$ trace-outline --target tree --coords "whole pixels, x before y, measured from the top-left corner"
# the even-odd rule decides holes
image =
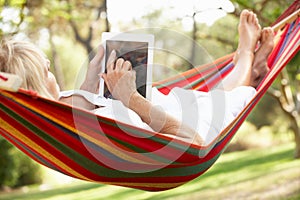
[[[299,88],[300,84],[299,73],[300,75],[299,66],[293,63],[289,65],[289,67],[296,66],[298,68],[296,72],[292,69],[284,69],[281,73],[279,77],[279,82],[276,87],[273,87],[269,89],[268,93],[277,100],[282,110],[288,118],[290,122],[290,129],[293,131],[296,145],[295,150],[295,158],[300,158],[300,106],[300,90]],[[299,60],[295,63],[300,63],[300,58],[295,58],[295,60]]]

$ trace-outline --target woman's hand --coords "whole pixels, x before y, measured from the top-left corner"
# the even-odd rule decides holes
[[[93,59],[90,61],[88,69],[86,75],[86,77],[83,83],[80,88],[80,89],[85,90],[89,92],[98,94],[99,92],[99,77],[98,75],[101,71],[102,65],[102,61],[104,54],[104,48],[101,46],[99,46],[98,51]]]
[[[102,66],[101,66],[104,53],[104,50],[102,46],[99,46],[98,51],[94,58],[93,58],[89,64],[88,71],[87,69],[86,77],[83,83],[79,89],[84,90],[93,93],[99,93],[99,77],[98,75],[101,71]],[[63,97],[59,99],[62,102],[78,107],[89,110],[91,110],[95,109],[95,105],[86,100],[84,97],[75,95],[73,95],[69,97]]]
[[[107,68],[107,72],[106,74],[102,74],[102,78],[103,78],[107,86],[113,97],[121,101],[124,105],[128,107],[131,96],[137,92],[136,85],[136,73],[133,69],[132,71],[132,66],[130,62],[126,61],[122,58],[120,58],[116,60],[116,52],[113,50],[108,60]]]

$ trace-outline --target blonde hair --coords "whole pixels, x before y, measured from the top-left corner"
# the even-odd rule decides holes
[[[49,98],[53,98],[51,94],[48,92],[47,87],[45,80],[46,76],[43,65],[46,65],[46,57],[44,53],[39,49],[35,46],[29,42],[23,41],[17,41],[10,39],[2,39],[0,46],[0,71],[3,72],[15,74],[21,77],[23,80],[21,87],[28,90],[34,90],[39,94],[45,97]]]

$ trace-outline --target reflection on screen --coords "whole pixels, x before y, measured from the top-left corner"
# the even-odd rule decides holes
[[[113,50],[115,50],[117,54],[117,58],[122,58],[131,62],[133,68],[136,72],[136,82],[137,90],[140,94],[146,98],[146,91],[147,71],[148,49],[148,42],[123,41],[111,40],[107,40],[106,43],[106,55],[105,62],[106,60],[105,66],[107,65],[107,61],[109,56]],[[109,98],[113,98],[106,85],[104,85],[104,97]]]

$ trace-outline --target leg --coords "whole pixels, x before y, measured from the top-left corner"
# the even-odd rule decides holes
[[[253,68],[250,86],[257,87],[266,74],[268,73],[269,69],[267,64],[267,60],[273,49],[274,45],[274,34],[273,30],[269,27],[263,29],[260,41],[260,45],[259,49],[255,52],[255,55],[253,63]]]
[[[261,29],[256,16],[255,13],[245,10],[241,13],[240,20],[238,29],[239,33],[239,43],[238,47],[237,52],[234,58],[234,62],[235,66],[233,70],[222,82],[218,87],[227,90],[231,90],[236,87],[245,85],[247,86],[251,84],[251,77],[253,69],[252,65],[253,65],[255,47],[260,37]]]

